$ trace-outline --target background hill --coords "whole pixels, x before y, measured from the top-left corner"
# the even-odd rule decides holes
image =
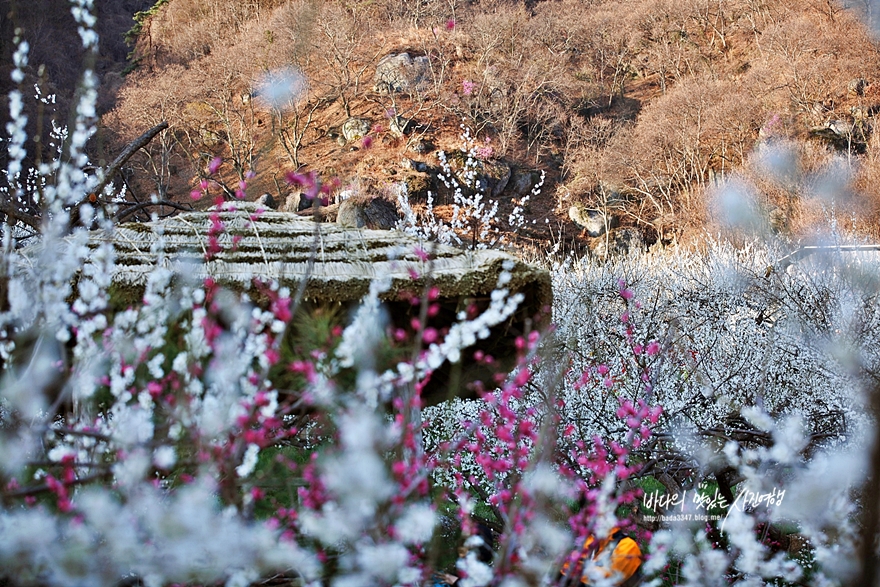
[[[68,0],[0,0],[0,93],[5,104],[8,92],[16,86],[10,78],[12,55],[16,48],[15,42],[16,30],[20,31],[22,39],[29,43],[29,64],[24,70],[26,75],[19,87],[27,98],[34,94],[34,85],[40,85],[43,95],[56,95],[56,112],[58,121],[64,123],[68,120],[69,107],[86,62],[92,65],[102,83],[99,111],[103,113],[115,106],[115,96],[123,80],[122,73],[127,66],[127,58],[131,50],[125,40],[125,35],[132,27],[134,14],[153,5],[154,0],[94,0],[95,28],[100,38],[98,55],[85,57],[82,46]],[[33,103],[25,103],[33,125],[37,116]],[[0,116],[5,124],[8,119],[8,108],[4,107]],[[51,112],[45,116],[47,127],[50,118]]]
[[[827,224],[829,209],[869,233],[876,227],[880,147],[873,131],[880,100],[877,45],[855,10],[830,1],[744,0],[567,0],[528,2],[509,0],[342,1],[288,0],[215,1],[161,0],[141,17],[131,70],[107,99],[97,157],[107,160],[143,131],[166,119],[171,126],[128,164],[129,197],[145,199],[149,194],[184,202],[214,156],[225,158],[220,177],[231,189],[251,171],[247,191],[252,199],[265,192],[282,197],[290,190],[282,178],[287,171],[311,169],[362,191],[379,191],[396,182],[406,181],[414,198],[433,186],[439,215],[449,214],[450,198],[420,164],[437,167],[437,150],[453,151],[461,147],[461,124],[470,129],[480,159],[503,162],[522,185],[536,180],[525,172],[546,169],[548,176],[540,197],[533,197],[526,209],[530,239],[587,241],[585,233],[569,219],[571,207],[600,210],[621,225],[637,227],[649,242],[679,240],[717,221],[711,192],[734,173],[746,183],[749,207],[775,231],[807,239],[815,226]],[[391,94],[376,85],[376,67],[385,56],[407,52],[421,67],[419,83]],[[369,138],[344,141],[341,126],[351,117],[367,119]],[[523,192],[510,181],[500,200],[500,218],[505,218]],[[268,80],[292,90],[272,107],[261,98]],[[413,121],[404,137],[392,129],[396,115]],[[835,199],[812,199],[832,180]]]

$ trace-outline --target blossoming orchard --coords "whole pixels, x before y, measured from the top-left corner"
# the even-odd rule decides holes
[[[112,212],[119,188],[93,172],[85,151],[95,130],[96,77],[86,72],[73,125],[54,129],[51,158],[29,166],[25,87],[10,94],[0,284],[0,585],[77,587],[131,585],[435,586],[502,587],[623,584],[602,543],[618,531],[638,544],[638,570],[627,585],[875,585],[878,572],[880,349],[880,258],[833,230],[828,247],[793,258],[779,241],[757,239],[738,246],[709,236],[698,250],[673,249],[600,261],[553,255],[536,262],[552,284],[551,314],[512,334],[507,360],[487,349],[499,325],[507,324],[525,302],[506,261],[489,296],[449,311],[440,301],[436,246],[459,245],[469,253],[506,244],[493,223],[499,205],[473,181],[480,160],[492,154],[465,130],[465,180],[458,181],[442,151],[443,180],[455,196],[452,221],[412,213],[404,191],[395,195],[406,212],[398,230],[421,244],[399,254],[412,259],[408,321],[394,321],[385,307],[391,279],[374,279],[360,303],[336,311],[307,296],[307,281],[284,284],[257,258],[243,288],[228,287],[212,272],[241,241],[229,235],[235,208],[255,224],[261,212],[249,203],[247,174],[230,196],[214,180],[225,160],[210,157],[190,199],[213,202],[196,263],[184,271],[171,252],[172,236],[156,216],[139,230],[151,233],[133,249],[150,260],[135,301],[122,294],[119,243],[126,239]],[[286,179],[312,201],[332,196],[332,178],[290,171]],[[73,10],[86,51],[96,46],[91,0],[74,0]],[[30,47],[22,40],[14,51],[13,81],[20,83]],[[320,224],[315,223],[310,272],[324,252]],[[465,377],[443,401],[427,400],[428,389],[452,390],[457,372]],[[510,225],[520,224],[527,195],[510,216]],[[19,218],[38,209],[36,227]],[[464,79],[464,95],[477,86]]]

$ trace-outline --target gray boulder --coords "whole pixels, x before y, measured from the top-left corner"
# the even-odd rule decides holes
[[[847,92],[851,95],[859,96],[863,96],[868,84],[866,80],[862,78],[855,78],[850,80],[847,84]]]
[[[295,213],[308,208],[312,207],[312,201],[303,196],[301,192],[297,191],[287,195],[277,208],[278,212],[284,212]]]
[[[825,127],[827,129],[835,135],[839,137],[846,137],[852,133],[852,127],[846,120],[835,119],[837,120],[830,120],[826,122]]]
[[[403,158],[401,161],[401,166],[405,169],[412,170],[418,172],[423,173],[428,171],[429,167],[426,163],[408,158]]]
[[[499,197],[506,188],[511,176],[511,167],[500,161],[482,161],[481,177],[478,180],[483,183],[485,190],[495,198]]]
[[[469,170],[466,163],[467,154],[461,151],[457,151],[448,155],[447,160],[450,169],[455,180],[460,186],[469,188],[483,193],[492,198],[498,198],[506,188],[511,177],[511,169],[509,165],[497,160],[480,160]],[[475,172],[472,178],[467,175],[469,171]]]
[[[865,123],[874,113],[875,108],[858,105],[850,106],[850,113],[854,120],[858,123]]]
[[[359,140],[366,136],[371,131],[371,123],[369,119],[353,117],[346,120],[343,124],[341,128],[342,135],[345,141],[348,142]]]
[[[607,228],[616,226],[617,222],[616,217],[611,216],[605,211],[594,208],[590,208],[583,204],[579,203],[569,207],[569,217],[574,223],[583,228],[587,235],[591,237],[598,237],[604,235]]]
[[[627,227],[613,230],[609,234],[602,238],[597,239],[592,251],[597,256],[603,258],[607,258],[611,256],[621,256],[630,254],[643,253],[646,249],[646,244],[643,235],[638,229],[631,227]]]
[[[427,56],[411,57],[408,52],[398,54],[390,54],[382,58],[377,65],[374,81],[374,90],[380,94],[403,93],[412,93],[420,89],[427,79],[430,71],[430,62]]]
[[[341,226],[349,228],[365,228],[373,230],[389,230],[396,227],[401,217],[396,205],[385,198],[365,195],[351,197],[340,202],[335,223]]]
[[[422,139],[415,139],[417,140],[410,139],[408,146],[412,151],[418,154],[426,154],[432,151],[436,148],[434,144],[429,141]]]
[[[399,115],[391,116],[389,123],[389,131],[396,137],[402,137],[411,133],[416,124],[412,120]]]
[[[813,127],[810,131],[810,135],[819,140],[840,151],[846,151],[853,150],[857,152],[863,152],[865,147],[866,134],[863,125],[857,123],[853,124],[841,119],[827,120],[822,126]]]
[[[267,209],[277,209],[278,205],[276,200],[270,193],[265,193],[256,200],[258,208]]]
[[[199,129],[199,138],[203,146],[209,148],[213,148],[222,144],[225,139],[225,133],[218,131],[203,127]]]
[[[507,186],[508,191],[515,197],[521,197],[530,194],[531,190],[540,182],[541,176],[540,172],[520,169],[512,173],[510,180]]]

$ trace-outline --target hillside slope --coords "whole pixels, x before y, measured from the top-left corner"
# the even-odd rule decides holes
[[[232,189],[246,178],[251,199],[264,192],[283,197],[289,189],[283,179],[286,171],[311,169],[361,191],[381,191],[399,180],[408,182],[411,196],[429,187],[441,192],[435,212],[449,215],[450,196],[429,176],[411,169],[438,165],[437,150],[452,152],[461,147],[461,125],[470,129],[480,160],[503,162],[520,183],[535,182],[529,170],[547,170],[547,183],[526,209],[530,239],[585,241],[587,233],[569,219],[570,208],[598,210],[622,226],[635,226],[649,243],[674,241],[717,221],[714,188],[737,173],[754,213],[778,232],[804,237],[824,222],[833,202],[809,197],[842,171],[850,178],[835,187],[833,207],[840,216],[855,214],[863,231],[877,224],[880,144],[872,131],[880,103],[877,45],[855,12],[828,2],[795,2],[784,0],[565,0],[524,3],[511,0],[406,3],[400,0],[357,2],[301,0],[219,1],[208,4],[174,0],[161,5],[143,30],[138,45],[139,67],[125,79],[117,108],[102,120],[111,152],[163,119],[172,125],[130,164],[131,190],[139,198],[151,192],[184,202],[214,156],[224,157],[219,178]],[[388,92],[374,75],[383,57],[407,52],[421,80],[400,92]],[[350,117],[367,119],[368,139],[341,140],[342,125]],[[513,181],[500,199],[500,219],[514,207]],[[397,115],[413,121],[403,137],[392,127]],[[263,99],[270,87],[287,91],[273,106]],[[788,162],[767,172],[767,160]]]

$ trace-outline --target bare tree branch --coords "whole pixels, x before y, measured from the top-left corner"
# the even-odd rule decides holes
[[[0,212],[15,221],[20,222],[32,228],[37,232],[41,232],[41,219],[37,216],[32,215],[18,210],[13,206],[6,203],[0,203]]]
[[[94,193],[99,196],[112,178],[134,153],[145,146],[158,134],[169,127],[167,121],[164,121],[150,129],[126,146],[105,171],[103,177],[95,188]]]
[[[122,210],[116,214],[115,219],[116,222],[121,222],[129,216],[143,209],[153,206],[166,206],[183,211],[192,211],[193,207],[190,205],[184,205],[167,200],[160,200],[153,202],[153,201],[137,203]]]
[[[52,490],[46,483],[39,485],[27,487],[7,492],[4,497],[10,498],[14,498],[31,496],[40,493],[46,493]],[[66,482],[62,484],[68,487],[87,484],[95,481],[109,479],[114,475],[110,470],[103,472],[76,479],[71,482]]]

